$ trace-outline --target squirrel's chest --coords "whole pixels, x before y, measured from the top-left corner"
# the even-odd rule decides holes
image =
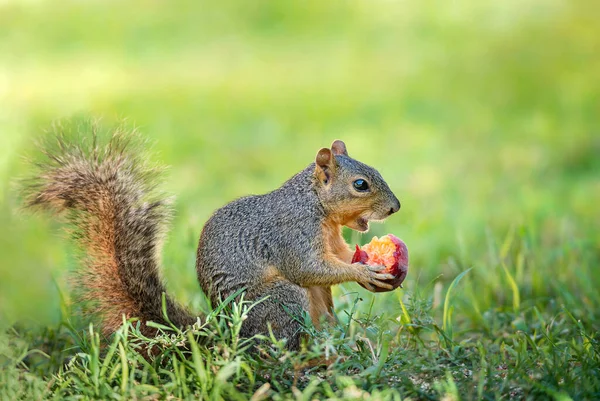
[[[322,231],[324,246],[324,253],[326,258],[336,258],[346,263],[351,263],[353,253],[349,248],[342,235],[342,226],[333,221],[325,221],[322,225]]]

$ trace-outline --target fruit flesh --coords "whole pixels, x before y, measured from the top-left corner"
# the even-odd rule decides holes
[[[403,282],[408,270],[408,251],[404,242],[392,234],[388,234],[380,238],[375,237],[367,244],[362,247],[356,246],[356,250],[352,260],[352,264],[358,262],[373,266],[387,266],[382,272],[391,274],[397,277],[391,282],[395,289]],[[377,292],[385,291],[385,289],[378,288]]]

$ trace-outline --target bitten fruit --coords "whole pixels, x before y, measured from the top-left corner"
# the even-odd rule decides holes
[[[391,234],[380,237],[374,237],[371,242],[360,247],[356,244],[356,250],[353,256],[352,263],[361,263],[373,266],[387,266],[382,272],[394,275],[395,279],[389,281],[396,288],[402,284],[408,272],[408,250],[406,245],[402,240]],[[375,292],[379,292],[390,291],[378,287]]]

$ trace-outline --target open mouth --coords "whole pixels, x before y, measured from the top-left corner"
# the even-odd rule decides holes
[[[356,219],[356,226],[357,231],[364,232],[368,231],[369,227],[368,221],[366,218],[360,217]]]
[[[353,224],[348,226],[353,229],[360,232],[365,232],[369,230],[369,222],[383,222],[388,216],[386,215],[382,216],[372,213],[365,216],[360,216],[353,220]]]

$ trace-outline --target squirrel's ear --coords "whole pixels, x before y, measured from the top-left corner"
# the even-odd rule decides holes
[[[331,149],[334,155],[341,155],[348,156],[348,154],[346,146],[344,142],[340,140],[336,140],[331,144]]]
[[[319,180],[326,184],[328,183],[331,177],[331,174],[335,167],[335,159],[333,154],[331,150],[327,148],[321,148],[317,154],[315,161],[316,165],[316,169],[315,174]]]

